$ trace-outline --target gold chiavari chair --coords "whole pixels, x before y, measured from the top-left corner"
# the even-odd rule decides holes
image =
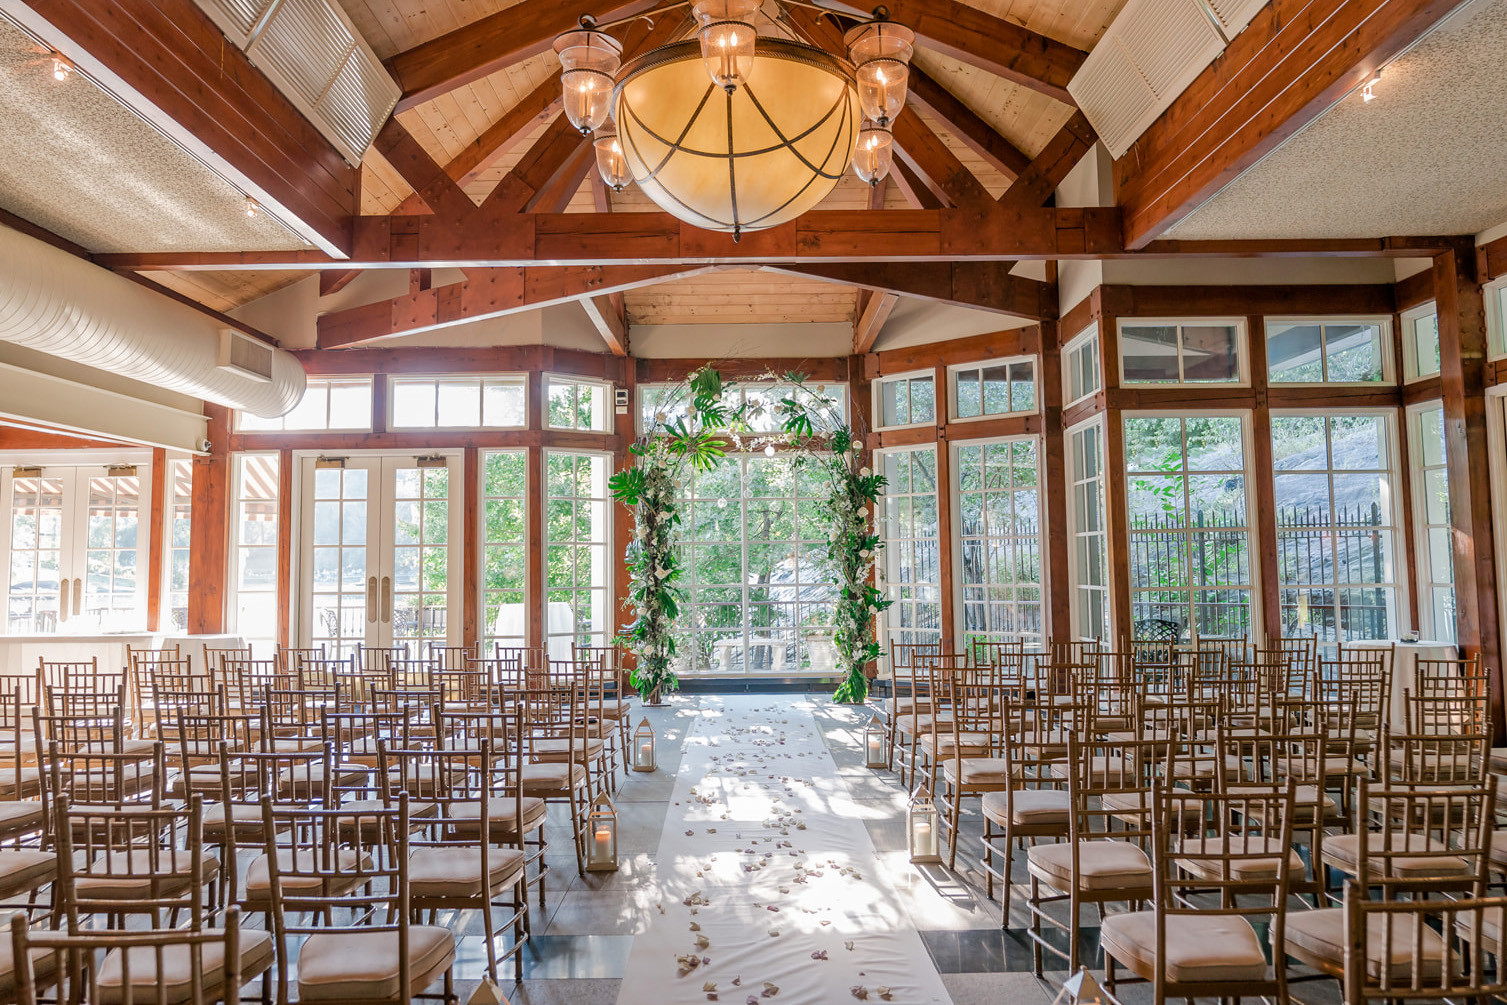
[[[157,648],[145,647],[133,647],[128,645],[125,650],[127,659],[125,664],[128,706],[128,721],[139,735],[144,735],[149,727],[143,723],[144,703],[150,699],[152,672],[158,662],[177,663],[184,658],[178,645]]]
[[[67,693],[76,692],[98,694],[119,692],[123,703],[128,675],[126,671],[100,670],[96,657],[86,661],[51,661],[40,658],[38,673],[39,696],[43,702],[44,711],[48,711],[46,699],[48,692]]]
[[[356,669],[367,674],[387,674],[393,661],[406,660],[410,659],[410,652],[407,645],[401,645],[385,647],[375,647],[357,643],[352,658],[352,663]]]
[[[922,753],[940,781],[940,796],[945,809],[940,821],[947,843],[947,868],[955,869],[963,800],[1010,787],[1010,782],[1003,756],[1005,725],[1003,714],[1006,693],[1000,664],[987,663],[981,666],[944,668],[937,683],[942,690],[945,705],[953,713],[944,723],[934,719]]]
[[[413,924],[409,863],[410,841],[409,796],[402,792],[396,809],[363,808],[353,811],[277,807],[268,799],[263,805],[272,922],[278,962],[278,1005],[289,1005],[294,938],[303,937],[297,958],[298,1001],[407,1003],[442,977],[446,1002],[455,1001],[452,970],[456,952],[454,934],[446,928]],[[279,835],[296,835],[295,844],[279,846]],[[328,919],[352,919],[336,925]]]
[[[593,773],[599,754],[591,750],[584,712],[584,688],[556,683],[551,687],[525,689],[511,694],[521,713],[520,782],[523,795],[566,805],[569,810],[573,840],[579,873],[584,876],[588,809],[595,792]]]
[[[424,651],[425,658],[438,670],[464,670],[477,655],[477,647],[470,645],[455,646],[429,640]]]
[[[297,674],[306,660],[324,660],[329,657],[324,643],[317,646],[304,648],[284,647],[278,647],[276,651],[276,657],[279,669],[285,672]]]
[[[615,646],[579,646],[573,643],[572,650],[577,663],[586,662],[602,670],[598,677],[602,690],[602,712],[606,720],[617,726],[614,758],[621,758],[624,775],[632,774],[627,752],[630,750],[633,706],[625,691],[626,674],[621,647]]]
[[[1051,640],[1046,651],[1049,662],[1060,664],[1079,664],[1091,662],[1091,658],[1104,648],[1102,640],[1096,639],[1077,639],[1073,640]]]
[[[205,669],[216,687],[227,683],[227,662],[232,661],[240,662],[254,660],[255,656],[252,645],[241,647],[220,648],[216,647],[205,647],[203,657]]]
[[[899,771],[907,791],[915,789],[917,774],[923,774],[935,790],[934,763],[928,757],[928,747],[921,741],[935,730],[949,728],[951,711],[946,702],[944,680],[948,670],[967,666],[966,654],[920,654],[915,657],[915,666],[910,668],[912,701],[908,713],[902,717],[897,729]]]
[[[1195,634],[1192,647],[1201,652],[1221,652],[1229,662],[1245,662],[1249,660],[1251,646],[1247,636],[1204,636]]]
[[[1360,753],[1369,753],[1376,733],[1387,720],[1390,705],[1391,683],[1390,650],[1358,650],[1348,654],[1342,647],[1336,660],[1321,660],[1315,680],[1315,695],[1326,700],[1347,694],[1355,696],[1358,734],[1357,742]]]
[[[0,775],[0,842],[32,843],[36,840],[45,840],[45,806],[43,799],[45,781],[45,766],[37,755],[37,746],[31,720],[38,710],[36,701],[26,701],[27,690],[35,684],[31,678],[16,678],[23,685],[7,690],[0,686],[0,722],[3,726],[0,750],[5,766]]]
[[[1291,875],[1302,871],[1302,861],[1291,848],[1292,783],[1270,792],[1200,793],[1172,788],[1159,781],[1153,787],[1152,847],[1154,908],[1105,917],[1099,936],[1105,959],[1106,985],[1112,995],[1118,992],[1117,963],[1152,985],[1155,1005],[1174,999],[1268,996],[1283,1003],[1289,1000],[1285,958],[1278,952],[1270,963],[1252,919],[1261,919],[1270,939],[1280,946],[1284,941]],[[1190,834],[1188,821],[1198,822]]]

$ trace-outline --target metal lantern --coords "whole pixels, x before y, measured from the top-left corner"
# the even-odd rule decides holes
[[[887,755],[886,734],[884,727],[878,715],[874,715],[865,730],[863,735],[866,759],[866,767],[873,769],[887,768],[889,764]]]
[[[605,792],[596,799],[588,816],[589,834],[586,863],[587,872],[615,872],[619,869],[617,839],[618,817],[614,806]]]
[[[605,184],[614,191],[621,191],[633,180],[615,127],[609,119],[598,129],[593,142],[598,170]]]
[[[908,808],[907,823],[908,846],[910,862],[918,864],[937,864],[942,861],[939,836],[940,814],[934,803],[929,787],[923,783],[913,794]]]
[[[754,64],[756,32],[752,20],[759,7],[759,0],[699,0],[693,7],[693,13],[700,26],[698,37],[703,62],[713,83],[730,94],[748,78]]]
[[[904,106],[908,89],[909,63],[913,54],[914,33],[906,27],[884,20],[875,20],[860,25],[847,32],[844,39],[855,67],[855,78],[860,103],[865,115],[882,126],[887,126],[897,117]]]
[[[873,122],[866,122],[861,128],[858,141],[852,156],[853,169],[858,178],[872,187],[887,176],[893,163],[893,138],[890,130]]]
[[[645,772],[652,772],[656,770],[655,755],[655,738],[653,729],[645,717],[636,729],[633,739],[633,755],[632,766],[634,771]]]
[[[622,44],[606,33],[588,26],[560,34],[553,43],[562,65],[561,81],[563,108],[569,122],[584,135],[591,133],[608,119],[615,80],[614,76],[621,65]]]

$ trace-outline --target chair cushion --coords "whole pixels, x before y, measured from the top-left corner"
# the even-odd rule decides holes
[[[1318,786],[1310,784],[1300,784],[1295,786],[1294,795],[1295,801],[1293,817],[1295,825],[1310,824],[1314,821],[1316,807],[1321,805],[1324,818],[1339,817],[1339,808],[1332,796],[1319,790]],[[1235,795],[1263,794],[1273,792],[1274,788],[1270,785],[1234,784],[1228,786],[1229,793]],[[1259,803],[1248,808],[1253,819],[1260,819],[1265,813]]]
[[[123,957],[128,956],[132,1000],[139,1002],[158,1002],[159,992],[168,1004],[191,1001],[193,953],[191,947],[180,944],[166,947],[161,951],[162,971],[159,979],[157,950],[150,947],[133,947],[124,951],[116,948],[107,955],[98,973],[99,988],[103,1005],[116,1005],[124,1000]],[[244,984],[269,969],[274,961],[274,942],[269,932],[243,928],[239,932],[239,976]],[[209,998],[221,997],[225,963],[225,947],[223,941],[203,944],[200,954],[203,988]]]
[[[43,823],[43,812],[41,800],[0,800],[0,838],[8,838],[40,829]]]
[[[230,805],[234,829],[234,836],[238,843],[253,843],[262,840],[263,830],[262,808],[258,805],[235,803]],[[202,818],[202,828],[205,841],[211,844],[226,844],[225,803],[215,803],[204,807]]]
[[[54,852],[29,849],[0,849],[0,898],[7,899],[21,893],[29,893],[53,881],[57,874],[57,856]]]
[[[446,789],[463,783],[466,775],[466,768],[462,766],[445,767],[432,763],[406,765],[406,788],[411,797],[430,800],[439,796],[437,782],[443,779]],[[404,767],[396,766],[388,769],[387,783],[391,791],[396,791],[404,786]]]
[[[1068,793],[1061,789],[1033,789],[1015,790],[1012,794],[1001,791],[988,792],[982,796],[983,814],[1000,825],[1051,828],[1066,833],[1071,817],[1072,804]]]
[[[1234,855],[1258,855],[1262,857],[1228,859],[1230,877],[1236,881],[1275,881],[1279,873],[1281,848],[1278,838],[1252,834],[1231,835],[1227,843],[1220,835],[1185,838],[1178,842],[1179,855],[1175,861],[1180,868],[1193,877],[1217,881],[1225,879],[1226,861],[1205,857],[1228,853]],[[1297,851],[1289,847],[1287,851],[1289,876],[1303,875],[1304,863]]]
[[[1144,892],[1148,897],[1152,882],[1152,869],[1150,860],[1138,846],[1120,840],[1095,840],[1078,842],[1079,869],[1078,888],[1085,891],[1113,891]],[[1071,890],[1073,880],[1073,844],[1065,842],[1059,844],[1034,846],[1028,850],[1028,868],[1031,873],[1059,890]]]
[[[1492,831],[1489,846],[1489,861],[1492,868],[1499,871],[1507,872],[1507,828],[1497,828]]]
[[[314,849],[298,849],[296,856],[293,848],[279,848],[277,852],[282,888],[285,894],[296,896],[310,896],[321,892],[322,877],[302,873],[289,875],[286,870],[296,867],[303,870],[311,870],[318,860]],[[252,861],[247,870],[244,885],[247,900],[265,904],[270,898],[270,880],[267,858],[264,853]],[[366,879],[357,873],[348,880],[330,884],[325,891],[328,895],[335,896],[348,892]],[[358,865],[357,852],[353,849],[339,849],[336,856],[336,868],[341,869],[356,869]],[[370,856],[361,854],[358,867],[365,869],[371,868]]]
[[[1471,875],[1471,867],[1466,860],[1457,856],[1438,854],[1450,850],[1446,844],[1424,834],[1396,832],[1389,835],[1370,831],[1367,835],[1367,852],[1378,854],[1388,849],[1394,852],[1421,852],[1416,856],[1398,855],[1387,860],[1391,877],[1399,879],[1454,878]],[[1344,834],[1326,838],[1323,844],[1323,859],[1325,864],[1354,877],[1358,872],[1359,834]],[[1382,866],[1382,859],[1371,859],[1373,866]]]
[[[574,739],[560,738],[535,740],[533,744],[533,754],[541,762],[563,761],[570,756],[573,747],[575,760],[595,759],[601,756],[604,748],[603,740],[597,739]]]
[[[398,932],[391,930],[316,933],[308,937],[301,950],[298,963],[298,991],[300,1000],[359,999],[377,1001],[396,1000],[401,994],[398,943]],[[432,926],[411,926],[409,930],[409,963],[412,995],[419,993],[451,966],[455,955],[454,935],[450,930]]]
[[[519,828],[515,819],[515,804],[513,799],[506,797],[492,797],[487,804],[488,826],[494,841],[516,839],[519,835]],[[480,806],[479,802],[456,802],[449,805],[449,814],[455,832],[462,837],[475,835],[479,828]],[[545,823],[547,807],[543,798],[526,796],[521,799],[522,833],[528,833]]]
[[[21,767],[19,771],[19,794],[18,790],[18,773],[16,768],[0,768],[0,799],[15,799],[18,795],[31,795],[38,791],[40,783],[40,769],[36,767]]]
[[[13,943],[10,936],[0,940],[0,1001],[13,1002],[17,1000],[16,968]],[[57,955],[49,950],[33,950],[30,955],[32,970],[39,991],[49,985],[56,972]],[[8,915],[3,918],[8,923]]]
[[[1183,983],[1206,982],[1249,982],[1267,980],[1268,967],[1261,943],[1253,927],[1242,917],[1213,914],[1196,916],[1177,913],[1166,918],[1165,955],[1161,968],[1169,981]],[[1158,966],[1156,947],[1156,914],[1151,910],[1111,915],[1105,918],[1100,931],[1100,940],[1103,951],[1149,981],[1153,979]]]
[[[521,784],[525,794],[538,795],[567,795],[585,783],[585,767],[578,761],[573,762],[557,761],[525,764],[521,771]]]
[[[478,847],[427,847],[415,849],[409,859],[411,895],[416,899],[433,898],[466,898],[479,897],[510,885],[522,874],[525,863],[524,853],[518,849],[491,847],[487,850],[490,883],[484,892],[481,885],[481,853]]]
[[[942,760],[943,775],[950,781],[964,786],[977,785],[1006,785],[1010,780],[1007,774],[1007,763],[1003,758],[981,757],[969,757],[960,762],[950,759]]]
[[[1288,954],[1333,972],[1343,968],[1347,941],[1344,908],[1326,908],[1309,911],[1289,912],[1286,923],[1285,948]],[[1388,917],[1377,913],[1367,915],[1366,951],[1368,977],[1378,980],[1388,966],[1392,980],[1409,980],[1412,968],[1412,949],[1417,932],[1416,917],[1411,915],[1396,916],[1391,920],[1392,934],[1391,943],[1387,944]],[[1424,979],[1438,979],[1445,950],[1444,942],[1432,928],[1424,924],[1421,936]]]
[[[192,874],[192,859],[188,851],[179,849],[173,859],[164,851],[153,864],[149,849],[139,848],[128,851],[108,850],[97,856],[92,867],[110,871],[93,873],[79,873],[74,884],[79,898],[85,900],[119,900],[179,896],[194,886],[210,882],[218,875],[219,862],[215,855],[203,854],[199,879],[197,885]],[[158,889],[152,890],[154,881],[159,881]],[[169,874],[171,881],[160,881]]]

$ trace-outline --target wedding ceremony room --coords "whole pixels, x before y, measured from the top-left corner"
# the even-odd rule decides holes
[[[0,0],[0,1005],[844,1005],[1507,1002],[1507,728],[1503,700],[1507,482],[1507,0]]]

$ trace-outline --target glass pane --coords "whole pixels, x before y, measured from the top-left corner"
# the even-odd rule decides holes
[[[1267,345],[1270,380],[1274,382],[1321,382],[1324,378],[1324,351],[1322,326],[1314,324],[1268,324],[1267,329]]]
[[[1238,328],[1232,325],[1187,325],[1182,327],[1183,378],[1187,381],[1234,381],[1239,379]]]
[[[435,425],[436,405],[436,387],[434,381],[394,380],[391,387],[393,403],[393,426],[400,428],[431,428]]]
[[[1120,335],[1124,381],[1145,383],[1178,382],[1180,378],[1178,355],[1178,331],[1176,326],[1123,326]]]
[[[1327,379],[1332,382],[1377,382],[1383,379],[1383,364],[1381,330],[1379,326],[1368,324],[1351,325],[1325,325],[1325,336],[1327,363]]]
[[[525,408],[526,388],[522,383],[488,381],[483,384],[482,405],[483,409],[482,424],[489,427],[522,427],[525,423]]]
[[[437,385],[439,425],[448,428],[469,428],[481,425],[481,387],[475,380],[453,381],[439,381]]]

